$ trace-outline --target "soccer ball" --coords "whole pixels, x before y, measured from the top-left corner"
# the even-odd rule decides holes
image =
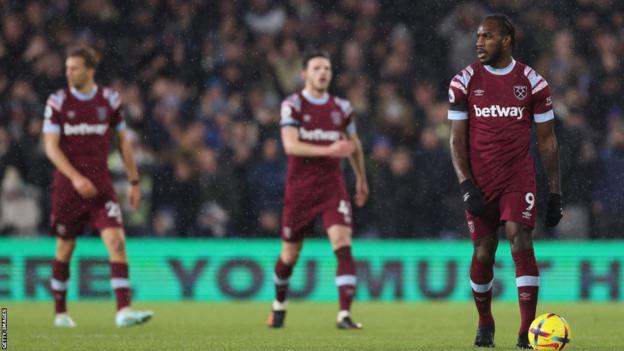
[[[531,346],[536,350],[562,350],[570,342],[571,336],[571,331],[568,322],[562,317],[553,313],[547,313],[539,316],[531,323],[528,335]]]

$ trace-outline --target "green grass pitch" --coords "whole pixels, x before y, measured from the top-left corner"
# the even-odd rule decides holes
[[[0,303],[4,307],[8,308],[8,350],[323,350],[476,350],[472,345],[475,329],[476,313],[472,304],[436,302],[416,303],[381,303],[375,302],[359,303],[354,306],[354,320],[363,322],[365,330],[355,331],[340,331],[335,328],[336,305],[328,303],[312,303],[293,301],[290,305],[284,330],[270,330],[265,325],[270,303],[140,302],[135,307],[152,309],[155,313],[154,319],[144,326],[120,329],[113,326],[114,303],[94,302],[69,302],[70,313],[79,326],[74,329],[57,329],[52,326],[52,303]],[[538,306],[538,313],[555,312],[564,315],[571,325],[572,333],[571,343],[565,350],[624,350],[624,304],[557,303]],[[510,303],[495,303],[493,309],[497,323],[496,350],[514,350],[519,317],[517,305]]]

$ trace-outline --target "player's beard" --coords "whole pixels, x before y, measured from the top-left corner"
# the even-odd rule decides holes
[[[89,80],[88,76],[84,75],[86,76],[81,77],[79,76],[72,80],[74,81],[69,81],[69,85],[73,88],[80,91],[88,84]]]
[[[84,81],[76,80],[68,82],[70,83],[68,84],[73,88],[80,91],[80,90],[84,87],[85,83]]]
[[[502,42],[497,46],[497,47],[490,57],[490,58],[483,62],[484,65],[490,65],[490,66],[500,61],[502,56],[503,51]]]

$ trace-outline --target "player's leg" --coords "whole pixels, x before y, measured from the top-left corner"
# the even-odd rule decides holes
[[[536,215],[534,191],[514,192],[503,195],[501,199],[501,219],[506,221],[505,226],[505,232],[510,244],[515,267],[521,321],[517,346],[523,348],[530,348],[527,335],[530,324],[535,318],[539,286],[539,273],[533,249],[533,230]]]
[[[473,297],[479,316],[479,326],[494,326],[495,322],[491,310],[493,278],[493,269],[495,261],[495,255],[498,243],[497,237],[495,233],[491,235],[474,240],[473,255],[470,268],[470,279]]]
[[[58,327],[75,327],[76,325],[67,312],[66,297],[70,274],[69,265],[75,246],[75,238],[63,238],[57,237],[56,242],[56,246],[55,257],[52,263],[52,271],[51,288],[53,293],[55,304],[55,314],[54,325]]]
[[[297,262],[303,245],[303,237],[299,241],[289,241],[283,240],[282,245],[281,252],[276,262],[273,277],[275,289],[275,299],[272,306],[272,310],[267,321],[268,326],[274,328],[280,328],[284,325],[287,303],[289,280],[292,274],[293,269]]]
[[[273,301],[271,311],[267,320],[267,325],[272,328],[280,328],[284,326],[287,305],[288,285],[294,267],[298,260],[305,236],[312,232],[314,221],[318,214],[311,204],[299,202],[295,203],[286,200],[283,207],[281,229],[281,233],[282,245],[280,254],[276,261],[273,279],[275,287],[275,300]]]
[[[131,302],[127,256],[125,246],[125,237],[122,228],[107,228],[101,231],[101,237],[106,247],[109,254],[109,261],[111,276],[111,286],[115,294],[118,311],[126,307],[129,307]]]
[[[109,227],[101,230],[101,237],[109,253],[109,260],[111,275],[111,286],[114,291],[117,304],[117,312],[115,322],[118,327],[124,327],[141,324],[147,322],[154,314],[150,311],[140,311],[131,309],[131,294],[129,280],[129,275],[128,262],[126,250],[124,230],[118,227]]]
[[[470,283],[474,301],[479,317],[478,327],[475,339],[475,345],[481,347],[494,347],[495,323],[491,310],[493,278],[494,278],[493,271],[496,251],[498,244],[497,231],[499,220],[498,208],[496,203],[487,204],[484,214],[480,217],[475,217],[466,212],[466,217],[473,244],[473,253],[470,268]]]
[[[356,278],[355,263],[351,253],[352,239],[352,230],[350,226],[336,224],[331,226],[327,229],[327,233],[337,260],[336,283],[339,295],[339,303],[340,309],[337,318],[337,327],[341,329],[358,329],[363,328],[361,324],[352,321],[350,312],[352,302],[356,289]]]
[[[512,256],[515,264],[516,280],[521,321],[518,334],[519,334],[517,346],[521,348],[531,349],[528,339],[528,330],[531,323],[535,318],[537,304],[538,300],[539,282],[539,271],[533,249],[533,228],[525,225],[509,221],[507,221],[505,225],[506,234],[511,246]]]

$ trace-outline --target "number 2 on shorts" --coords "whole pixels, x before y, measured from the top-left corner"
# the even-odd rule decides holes
[[[350,222],[350,206],[348,202],[344,200],[340,200],[338,211],[339,213],[343,214],[345,222]]]

